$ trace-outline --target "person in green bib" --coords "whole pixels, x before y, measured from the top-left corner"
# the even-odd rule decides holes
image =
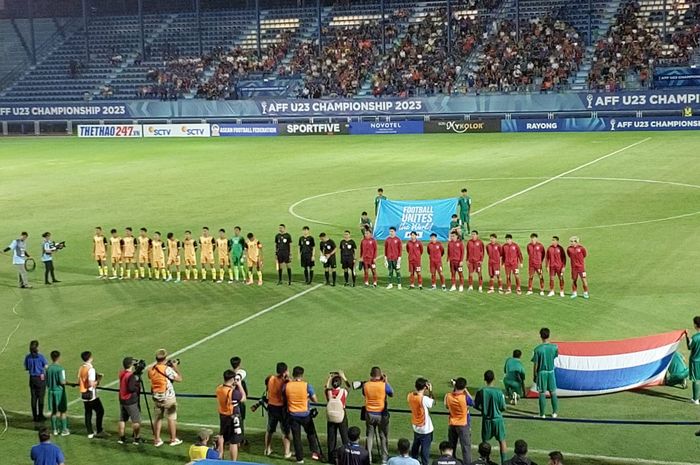
[[[684,389],[687,388],[687,382],[689,374],[689,369],[682,354],[679,352],[674,352],[665,377],[665,385],[670,386],[679,386]]]
[[[506,360],[504,367],[504,383],[506,391],[506,397],[509,398],[513,405],[517,405],[519,397],[523,397],[525,393],[525,389],[524,385],[526,377],[525,370],[520,359],[522,355],[522,351],[515,349],[511,357]]]
[[[506,433],[503,413],[506,408],[505,397],[501,389],[494,386],[495,382],[495,376],[493,370],[487,370],[484,374],[484,380],[487,385],[476,393],[475,402],[475,408],[482,413],[482,427],[481,432],[482,442],[488,442],[491,438],[495,438],[499,442],[501,462],[503,464],[506,460]]]
[[[700,316],[695,316],[693,321],[696,332],[691,338],[686,331],[686,339],[688,350],[690,351],[689,360],[689,378],[692,384],[692,400],[695,405],[700,405]]]
[[[557,388],[555,374],[555,360],[558,356],[558,346],[549,342],[550,334],[549,328],[541,328],[540,333],[542,343],[536,347],[531,361],[534,363],[534,380],[537,385],[539,396],[539,418],[545,418],[546,398],[546,392],[550,393],[553,411],[552,418],[557,418],[558,414],[558,401],[556,392]]]
[[[246,244],[245,240],[241,234],[241,228],[238,226],[234,226],[234,234],[230,240],[231,244],[230,248],[231,252],[232,264],[235,281],[237,282],[241,280],[245,281],[246,274],[243,256],[246,248]]]
[[[470,234],[470,212],[472,203],[472,199],[468,194],[467,188],[463,188],[461,191],[461,195],[458,199],[459,217],[462,227],[462,236],[466,238],[466,235]]]
[[[60,433],[63,436],[68,436],[70,432],[67,425],[67,399],[65,387],[66,381],[65,370],[60,364],[60,351],[53,350],[50,355],[52,362],[48,367],[46,373],[46,386],[48,393],[48,408],[51,413],[50,420],[53,435],[56,436]]]

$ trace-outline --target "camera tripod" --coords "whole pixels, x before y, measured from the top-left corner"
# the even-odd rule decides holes
[[[155,437],[155,429],[150,408],[148,401],[148,396],[144,384],[143,379],[139,374],[139,382],[141,390],[140,395],[142,394],[146,408],[148,414],[149,421],[151,428],[152,433]],[[140,409],[140,403],[139,406]]]

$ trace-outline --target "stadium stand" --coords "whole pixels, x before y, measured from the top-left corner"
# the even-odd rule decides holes
[[[253,10],[204,11],[201,15],[201,38],[196,13],[188,12],[145,15],[144,51],[141,50],[139,16],[95,16],[89,21],[90,57],[87,61],[81,19],[35,19],[38,64],[31,67],[25,20],[0,20],[3,56],[0,98],[6,101],[73,101],[85,99],[169,99],[188,98],[229,99],[271,95],[291,97],[413,96],[476,92],[541,92],[590,89],[602,91],[648,87],[655,66],[684,65],[700,62],[697,44],[700,37],[700,6],[697,0],[640,0],[636,2],[605,0],[589,0],[520,0],[517,12],[513,0],[454,0],[449,19],[445,1],[389,2],[383,22],[379,4],[340,4],[321,8],[320,48],[316,8],[298,7],[261,10],[259,50],[256,14]]]

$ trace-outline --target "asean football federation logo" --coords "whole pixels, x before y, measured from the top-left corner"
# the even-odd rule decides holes
[[[610,131],[615,131],[616,119],[614,118],[613,117],[610,121]]]
[[[588,109],[592,109],[592,105],[594,97],[592,94],[588,94],[586,97],[586,99],[588,103]]]
[[[261,104],[260,102],[262,109],[262,114],[266,114],[267,112],[268,103],[265,101],[261,101]]]

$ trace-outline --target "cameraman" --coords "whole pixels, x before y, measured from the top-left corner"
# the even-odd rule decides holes
[[[126,422],[130,420],[132,424],[133,442],[136,445],[141,444],[140,431],[140,424],[141,420],[140,413],[139,397],[141,392],[140,380],[142,373],[143,365],[136,366],[134,359],[130,357],[123,358],[123,368],[119,373],[119,392],[120,414],[120,421],[118,422],[119,444],[126,444],[125,431]],[[138,367],[139,372],[135,371]]]
[[[415,380],[415,390],[407,395],[407,401],[411,411],[411,419],[414,436],[411,452],[411,456],[416,459],[423,465],[429,465],[431,444],[432,443],[434,427],[430,416],[429,411],[434,405],[434,400],[432,394],[432,385],[427,379],[420,377]]]
[[[299,366],[294,366],[292,373],[292,379],[283,386],[283,394],[286,400],[293,440],[295,456],[297,463],[303,463],[303,446],[301,436],[302,427],[306,433],[312,453],[312,459],[316,461],[321,460],[321,453],[320,446],[313,419],[317,411],[314,409],[313,415],[309,407],[309,401],[316,403],[317,399],[313,387],[303,379],[304,373],[303,367]]]
[[[290,431],[285,406],[285,402],[283,396],[283,387],[289,381],[288,368],[285,362],[278,362],[276,366],[276,374],[268,376],[265,381],[266,387],[266,394],[268,405],[268,418],[267,429],[265,435],[265,444],[264,455],[268,456],[272,454],[271,444],[273,435],[276,431],[278,423],[279,424],[283,435],[284,457],[287,459],[291,458],[291,446],[289,436]]]
[[[53,283],[59,283],[60,281],[56,279],[54,272],[53,254],[58,250],[63,249],[63,243],[56,244],[51,239],[51,232],[44,232],[42,235],[44,241],[42,246],[43,252],[41,259],[45,268],[45,284],[49,285]],[[51,275],[52,282],[48,280]]]
[[[448,442],[455,453],[458,440],[462,450],[462,463],[467,464],[471,464],[471,439],[469,406],[473,406],[474,402],[467,388],[467,379],[460,377],[453,380],[453,391],[445,395],[444,404],[449,412],[448,427]]]
[[[156,362],[154,366],[149,369],[148,374],[151,384],[152,395],[155,406],[156,418],[154,428],[154,443],[155,447],[161,447],[164,443],[161,438],[162,419],[166,417],[170,436],[170,446],[177,446],[183,442],[177,436],[177,405],[173,382],[182,382],[182,377],[178,369],[179,364],[179,360],[167,360],[167,351],[164,349],[159,349],[156,353]]]
[[[393,397],[393,390],[387,381],[387,377],[380,368],[375,366],[371,369],[370,376],[370,380],[363,384],[362,391],[365,398],[364,409],[364,418],[366,423],[367,449],[370,454],[370,462],[375,431],[378,431],[380,445],[381,461],[384,465],[388,459],[389,412],[388,411],[387,397]]]
[[[328,459],[329,463],[336,463],[335,456],[337,449],[337,437],[340,433],[341,441],[341,447],[349,444],[347,415],[345,410],[348,393],[347,388],[350,384],[343,371],[330,373],[325,385],[325,395],[327,403],[327,433]]]
[[[220,421],[220,428],[218,446],[219,455],[223,458],[225,444],[229,443],[229,449],[232,461],[237,461],[238,457],[239,447],[243,441],[243,423],[241,415],[241,406],[246,400],[246,395],[241,382],[241,377],[232,370],[226,370],[223,374],[223,383],[216,388],[216,396],[218,404],[218,410]]]

